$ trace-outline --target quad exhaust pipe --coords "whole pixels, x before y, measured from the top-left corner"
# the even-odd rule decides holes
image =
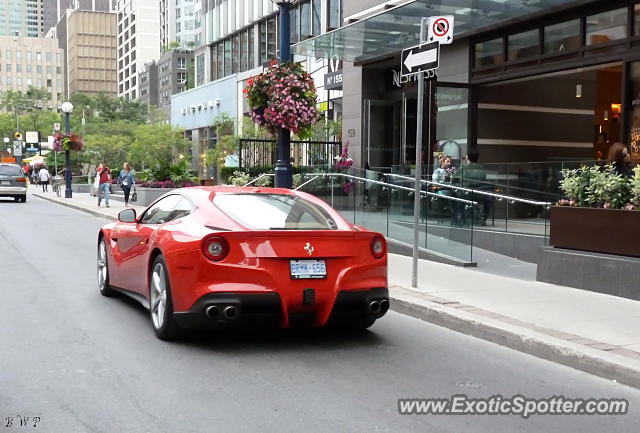
[[[206,308],[205,313],[209,318],[214,318],[218,315],[219,311],[218,307],[214,305],[213,305]]]
[[[380,309],[381,312],[386,312],[389,308],[389,302],[387,299],[383,299],[379,301]]]
[[[223,309],[223,314],[226,320],[232,320],[236,318],[238,313],[237,308],[234,306],[228,306]]]

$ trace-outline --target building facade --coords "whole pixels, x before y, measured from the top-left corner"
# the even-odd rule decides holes
[[[0,92],[11,90],[25,92],[31,87],[47,89],[48,98],[43,109],[55,109],[64,100],[63,89],[63,78],[65,71],[65,66],[63,56],[63,50],[59,48],[57,39],[0,36],[0,65]]]
[[[117,0],[43,0],[44,28],[45,35],[51,28],[56,27],[61,18],[63,17],[67,9],[75,9],[91,11],[111,12],[115,11],[115,5]]]
[[[160,0],[160,44],[163,51],[171,48],[172,42],[181,48],[192,48],[199,45],[199,32],[195,32],[196,27],[200,24],[197,18],[196,12],[200,10],[200,4],[201,0]]]
[[[186,90],[189,77],[189,70],[193,71],[193,62],[194,56],[192,50],[176,49],[165,52],[161,57],[158,67],[158,106],[165,114],[169,121],[171,117],[171,104],[172,96]]]
[[[116,17],[116,13],[68,9],[56,28],[56,32],[60,46],[64,50],[67,68],[67,72],[64,79],[65,94],[67,98],[78,92],[85,93],[91,95],[102,93],[113,96],[117,95],[117,82]]]
[[[421,16],[454,15],[457,32],[452,45],[441,45],[437,89],[433,94],[431,117],[426,106],[424,126],[432,119],[431,138],[422,143],[426,174],[430,173],[440,154],[445,153],[453,157],[455,164],[460,164],[470,150],[479,151],[483,163],[514,163],[509,169],[495,165],[496,179],[523,162],[540,161],[545,162],[602,158],[614,141],[624,142],[636,160],[640,160],[640,56],[640,2],[632,0],[570,2],[564,1],[529,2],[516,10],[501,2],[480,3],[464,10],[447,1],[437,5],[421,0],[412,3],[374,0],[343,1],[344,25],[330,37],[337,43],[321,38],[294,47],[294,53],[330,57],[327,47],[333,46],[343,60],[343,136],[349,140],[349,149],[357,164],[383,170],[407,170],[415,164],[416,142],[417,83],[415,76],[407,79],[400,75],[401,50],[417,44],[415,29]]]
[[[118,95],[130,99],[137,99],[139,94],[138,71],[142,69],[144,64],[159,59],[160,55],[160,45],[159,2],[155,0],[118,0],[117,9],[118,88]]]
[[[159,67],[157,62],[153,61],[144,65],[143,68],[138,75],[140,90],[139,100],[149,106],[158,106],[158,94],[159,96],[158,88],[159,84],[158,71]]]
[[[0,36],[44,37],[45,31],[43,8],[43,0],[0,0]]]

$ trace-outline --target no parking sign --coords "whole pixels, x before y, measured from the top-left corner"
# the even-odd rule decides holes
[[[429,17],[428,30],[428,35],[427,42],[438,42],[441,44],[451,44],[453,40],[454,16],[450,15],[446,16],[435,16]]]

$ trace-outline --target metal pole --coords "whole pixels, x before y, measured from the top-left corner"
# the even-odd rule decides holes
[[[292,168],[290,158],[290,130],[278,126],[278,159],[275,169],[275,187],[291,189],[292,185]],[[286,3],[279,3],[280,29],[280,64],[290,62],[290,28],[289,5]]]
[[[65,194],[65,198],[72,198],[72,180],[70,151],[65,149],[65,181],[66,185]],[[65,133],[70,133],[70,113],[65,113]]]
[[[418,72],[418,90],[417,113],[416,142],[416,160],[415,179],[414,202],[414,225],[413,248],[412,273],[412,287],[416,288],[418,285],[418,261],[419,225],[420,214],[421,188],[422,158],[423,124],[424,98],[424,72]],[[420,40],[421,45],[426,42],[426,32],[427,18],[423,17],[421,21]]]

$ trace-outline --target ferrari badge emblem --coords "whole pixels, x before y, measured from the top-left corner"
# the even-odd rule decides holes
[[[313,253],[315,249],[309,242],[307,242],[304,248],[307,252],[310,257]]]

